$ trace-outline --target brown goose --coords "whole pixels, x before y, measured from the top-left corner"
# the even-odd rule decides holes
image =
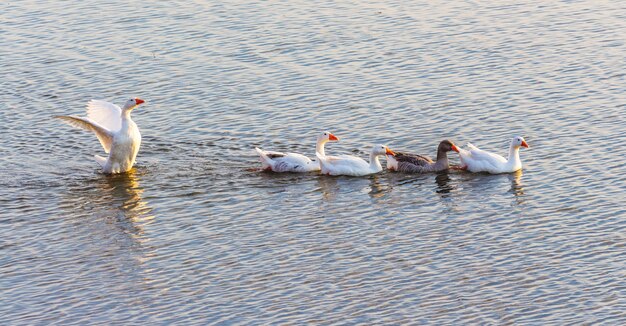
[[[439,143],[437,154],[437,160],[435,161],[428,157],[422,155],[397,152],[393,155],[387,154],[387,169],[394,171],[413,173],[417,173],[436,172],[446,170],[449,168],[449,163],[447,153],[452,150],[459,152],[459,150],[451,140],[444,140]]]

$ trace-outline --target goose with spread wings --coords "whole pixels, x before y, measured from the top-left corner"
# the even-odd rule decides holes
[[[122,108],[114,104],[100,100],[91,100],[87,106],[87,117],[69,116],[54,116],[75,127],[93,132],[100,142],[108,156],[106,157],[95,155],[95,159],[102,169],[104,173],[110,174],[127,172],[133,167],[141,142],[141,134],[136,124],[131,118],[131,111],[145,101],[136,97],[128,100]]]

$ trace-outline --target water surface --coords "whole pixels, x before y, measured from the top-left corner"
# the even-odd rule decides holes
[[[529,1],[510,6],[488,2],[336,2],[302,1],[249,3],[245,2],[96,1],[68,2],[12,1],[0,4],[0,122],[0,314],[8,324],[162,323],[197,324],[516,324],[626,324],[625,178],[621,152],[624,146],[626,5],[618,1]],[[522,134],[532,147],[522,151],[523,172],[507,175],[485,175],[454,172],[428,175],[387,173],[361,178],[261,173],[253,147],[314,154],[314,139],[320,130],[330,130],[342,140],[327,146],[327,153],[350,153],[365,157],[373,143],[434,156],[437,143],[445,138],[505,154],[511,137]],[[135,95],[148,101],[132,114],[144,137],[136,168],[129,175],[107,176],[100,173],[92,155],[103,153],[95,137],[50,118],[60,114],[83,114],[87,100],[94,98],[121,103]]]

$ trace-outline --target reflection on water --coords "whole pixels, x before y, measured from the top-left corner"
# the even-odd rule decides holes
[[[392,187],[388,184],[383,184],[381,181],[382,176],[378,175],[374,175],[370,177],[370,181],[368,195],[374,199],[379,199],[384,197],[392,191]],[[389,182],[386,179],[385,182]]]
[[[90,178],[69,187],[63,198],[63,202],[60,207],[65,211],[65,216],[81,216],[86,231],[99,233],[101,238],[123,236],[119,239],[127,238],[129,246],[136,247],[146,243],[149,238],[145,228],[154,221],[155,217],[152,213],[152,208],[144,198],[144,190],[140,183],[141,176],[137,169],[133,169],[125,174],[108,175],[98,173],[95,179]],[[101,232],[110,232],[115,229],[119,231],[114,235]],[[108,226],[114,226],[114,229],[100,227],[104,223]]]
[[[436,192],[441,195],[442,198],[445,198],[449,197],[449,193],[454,189],[454,186],[450,184],[451,179],[449,173],[448,175],[448,171],[445,171],[438,173],[435,178],[435,181],[437,185],[437,189]]]
[[[524,199],[525,191],[521,180],[523,173],[522,169],[507,175],[507,177],[511,182],[511,186],[509,190],[510,193],[514,194],[517,205],[523,204],[525,200]]]
[[[334,201],[340,188],[339,187],[337,181],[338,178],[324,175],[320,175],[317,178],[317,185],[322,195],[322,199],[325,201]]]
[[[51,310],[62,306],[57,323],[184,324],[409,324],[427,320],[434,324],[548,324],[554,321],[624,325],[626,300],[610,289],[623,289],[623,248],[625,179],[615,152],[605,146],[626,143],[623,127],[625,30],[624,5],[619,1],[527,1],[501,7],[489,1],[436,1],[334,2],[294,1],[288,6],[246,1],[141,1],[145,15],[130,20],[127,6],[103,1],[21,1],[0,3],[0,28],[3,38],[0,122],[4,121],[0,146],[0,231],[0,275],[7,278],[4,297],[11,298],[9,305],[0,305],[0,315],[12,318],[7,324],[45,324]],[[256,173],[260,165],[252,149],[259,145],[312,154],[311,136],[326,128],[343,138],[327,147],[329,152],[366,155],[368,144],[381,143],[431,154],[443,137],[502,154],[513,134],[527,135],[533,147],[521,152],[525,173],[489,175],[462,172],[416,175],[386,172],[365,178],[327,177],[314,174]],[[93,135],[60,125],[51,115],[81,113],[84,102],[93,96],[118,103],[128,96],[146,96],[150,103],[132,115],[144,135],[138,168],[129,174],[110,176],[94,173],[93,151],[102,151]],[[159,293],[137,285],[151,277]],[[575,140],[577,146],[562,146],[558,140]],[[451,164],[459,163],[458,155],[450,153]]]
[[[374,199],[381,199],[391,192],[393,187],[388,184],[389,181],[381,175],[373,175],[365,177],[330,176],[320,175],[316,175],[317,183],[320,192],[321,192],[323,201],[332,201],[336,199],[342,188],[344,188],[348,191],[356,189],[360,189],[360,192],[366,194]]]
[[[296,185],[309,176],[309,174],[303,173],[279,173],[268,171],[258,171],[250,176],[254,175],[254,178],[260,178],[261,186],[265,187],[270,188],[272,192],[282,192],[287,191],[290,186]]]
[[[140,177],[136,168],[134,168],[126,174],[108,175],[103,175],[104,182],[98,184],[103,194],[109,194],[110,207],[115,207],[119,210],[116,215],[117,221],[121,226],[126,225],[131,228],[133,236],[140,241],[145,241],[144,235],[145,231],[144,229],[146,225],[150,224],[154,217],[152,210],[148,203],[142,197],[144,191],[139,182]]]
[[[511,198],[509,194],[512,194],[513,204],[518,205],[525,203],[527,196],[524,186],[522,182],[523,171],[521,170],[507,174],[498,174],[494,175],[485,173],[472,173],[464,172],[458,173],[458,179],[457,186],[474,195],[472,196],[483,196],[487,195],[494,196],[501,196],[505,194],[504,198]],[[441,185],[443,189],[447,189],[447,185],[448,179],[441,175]]]

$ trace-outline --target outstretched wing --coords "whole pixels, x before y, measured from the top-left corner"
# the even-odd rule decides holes
[[[73,116],[56,116],[54,117],[60,119],[69,124],[75,127],[94,132],[99,140],[104,149],[106,153],[109,153],[113,142],[113,136],[111,132],[106,128],[86,118],[77,117]]]
[[[100,100],[90,100],[87,105],[87,116],[90,120],[111,131],[118,131],[121,127],[121,108],[115,104]]]

